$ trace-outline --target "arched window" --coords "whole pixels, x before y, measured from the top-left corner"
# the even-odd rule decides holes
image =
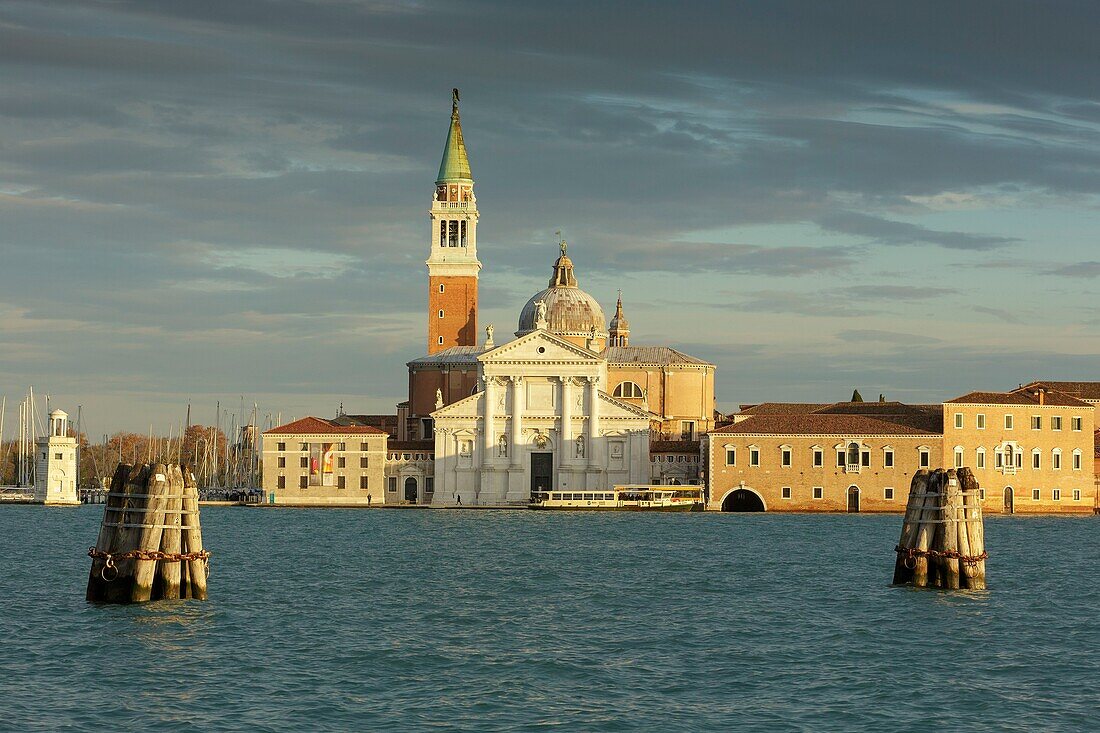
[[[849,443],[847,450],[847,462],[849,466],[858,466],[860,463],[860,445],[854,441]]]
[[[643,394],[640,386],[630,381],[626,381],[619,384],[614,391],[613,396],[619,398],[642,398]]]

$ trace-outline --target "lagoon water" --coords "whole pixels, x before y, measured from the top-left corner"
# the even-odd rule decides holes
[[[417,731],[424,730],[703,731],[1100,730],[1100,661],[1099,522],[1091,518],[988,518],[989,592],[951,594],[889,587],[901,516],[661,515],[484,511],[284,510],[207,507],[202,514],[205,543],[214,553],[209,602],[166,602],[126,607],[90,606],[83,599],[89,561],[84,553],[96,536],[102,508],[0,507],[0,731]]]

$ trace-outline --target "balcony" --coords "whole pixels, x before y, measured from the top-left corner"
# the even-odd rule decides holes
[[[845,466],[845,473],[853,473],[857,474],[860,473],[861,468],[860,464],[852,464],[850,463]]]
[[[466,210],[471,206],[470,202],[449,202],[433,201],[433,208],[444,210]]]

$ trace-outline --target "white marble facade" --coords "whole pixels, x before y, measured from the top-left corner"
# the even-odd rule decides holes
[[[533,490],[601,490],[617,485],[647,483],[649,470],[650,413],[612,397],[603,390],[607,384],[607,364],[601,355],[539,329],[479,355],[479,392],[433,412],[435,435],[435,488],[432,506],[493,506],[526,504]]]

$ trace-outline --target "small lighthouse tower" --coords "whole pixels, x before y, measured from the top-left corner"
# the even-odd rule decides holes
[[[76,439],[68,435],[68,415],[60,410],[53,410],[49,416],[49,433],[36,441],[36,464],[34,494],[36,503],[42,503],[48,505],[72,505],[79,504],[76,482],[77,452]]]

